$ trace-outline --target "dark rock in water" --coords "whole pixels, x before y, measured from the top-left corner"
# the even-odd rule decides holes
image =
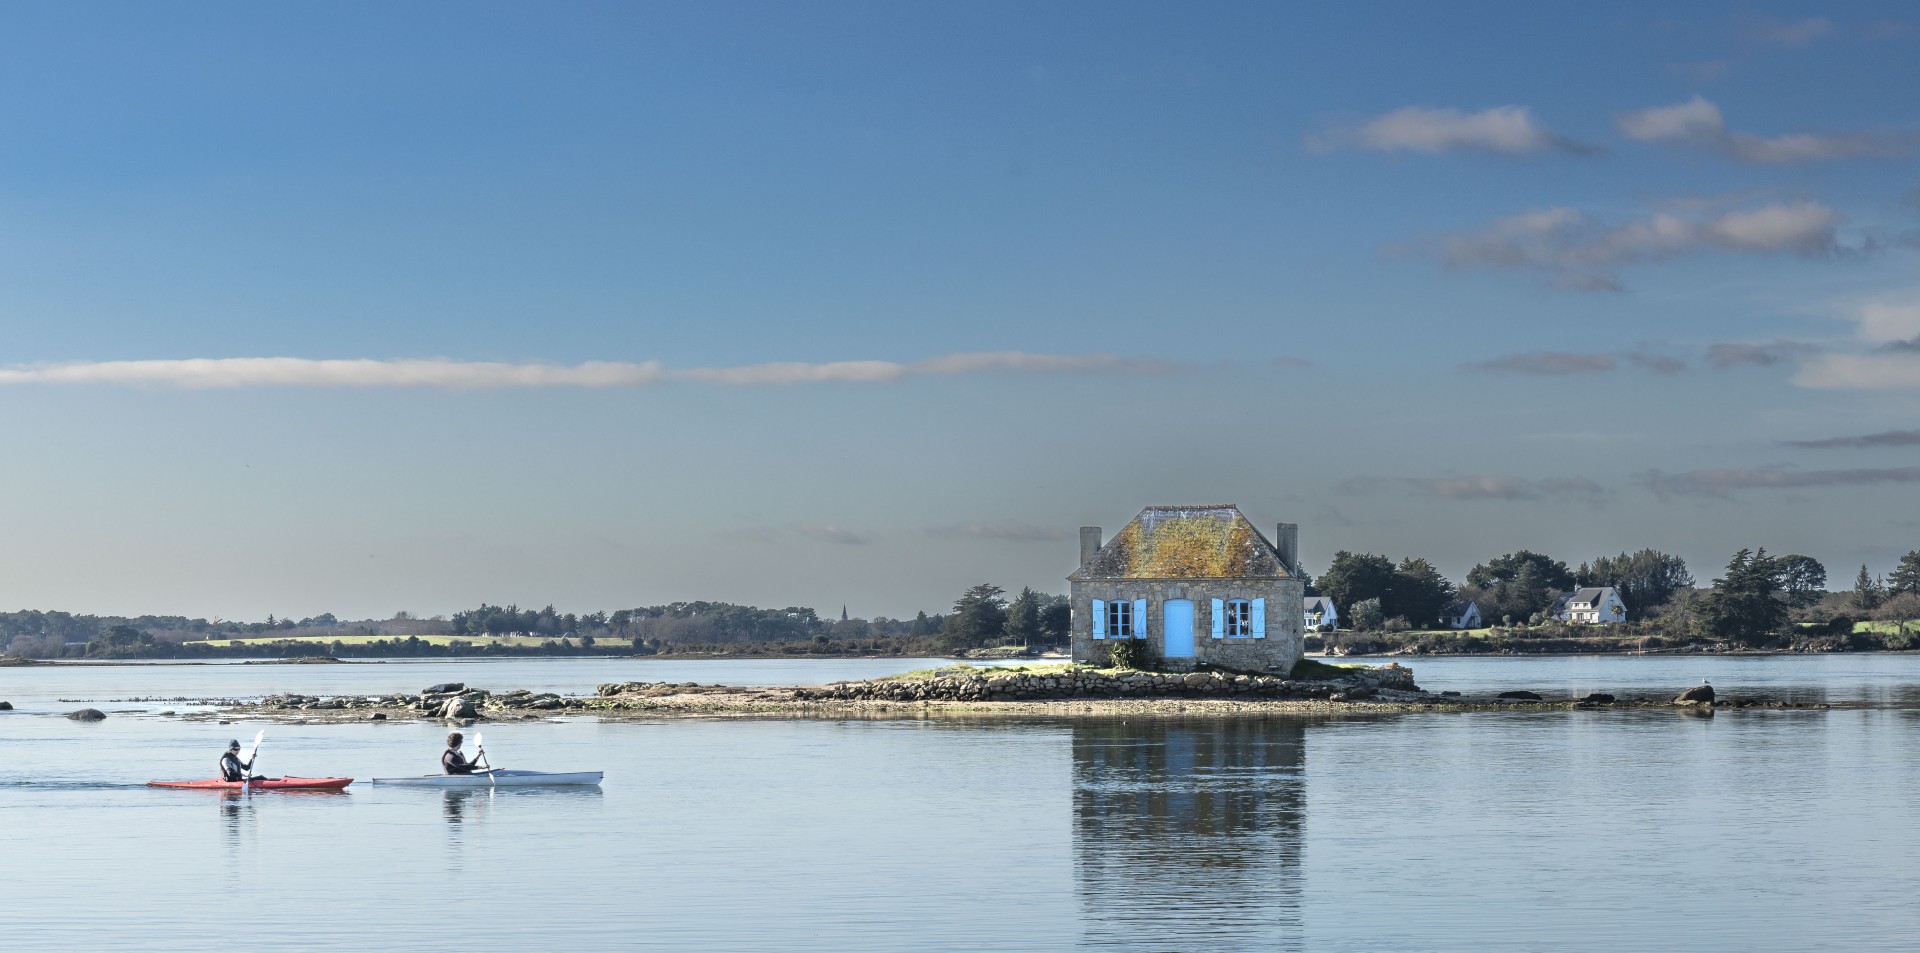
[[[1580,700],[1587,704],[1596,704],[1600,705],[1613,704],[1616,700],[1615,696],[1605,693],[1592,693]]]
[[[106,719],[107,715],[97,709],[86,708],[68,714],[64,717],[72,720],[83,721],[97,721]]]
[[[441,694],[456,693],[464,691],[466,687],[465,683],[453,682],[455,683],[444,683],[435,685],[422,690],[422,694]]]
[[[1361,685],[1348,689],[1345,693],[1347,700],[1361,700],[1374,697],[1378,694],[1378,689],[1368,685]]]
[[[1511,700],[1524,700],[1535,701],[1542,700],[1542,696],[1534,692],[1525,690],[1513,690],[1499,693],[1496,697],[1500,699]]]
[[[0,701],[0,710],[11,711],[14,707],[10,702],[4,701]]]
[[[1711,685],[1704,684],[1686,690],[1674,699],[1674,705],[1711,705],[1715,699],[1715,692]]]
[[[384,713],[380,712],[374,712],[369,715],[369,720],[378,721],[387,720],[388,716]]]
[[[1443,690],[1440,694],[1447,697],[1459,697],[1463,693],[1453,690]]]

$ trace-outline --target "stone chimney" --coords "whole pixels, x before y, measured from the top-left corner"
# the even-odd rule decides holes
[[[1278,523],[1273,541],[1282,563],[1289,573],[1298,574],[1298,526],[1294,523]]]
[[[1082,526],[1080,530],[1080,565],[1084,566],[1098,553],[1102,544],[1102,532],[1100,527],[1094,526]]]

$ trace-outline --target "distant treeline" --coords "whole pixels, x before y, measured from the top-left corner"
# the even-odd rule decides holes
[[[1699,639],[1722,640],[1755,647],[1781,647],[1812,632],[1822,635],[1852,631],[1856,621],[1884,621],[1899,624],[1895,641],[1904,644],[1905,623],[1920,619],[1920,549],[1906,554],[1892,572],[1881,578],[1862,565],[1850,590],[1829,591],[1827,568],[1816,559],[1801,554],[1770,555],[1763,549],[1738,551],[1710,587],[1699,587],[1682,558],[1650,549],[1589,560],[1577,566],[1524,549],[1476,564],[1457,587],[1424,559],[1408,557],[1396,563],[1382,554],[1338,552],[1326,573],[1310,583],[1309,593],[1330,597],[1342,613],[1342,627],[1358,633],[1391,633],[1442,628],[1450,607],[1472,601],[1486,624],[1502,630],[1559,629],[1553,611],[1562,594],[1579,587],[1614,587],[1627,607],[1627,624],[1613,631],[1667,643]],[[1323,639],[1330,648],[1340,647],[1349,636]]]
[[[774,654],[778,655],[927,654],[1009,643],[1035,645],[1064,642],[1070,617],[1065,598],[1025,590],[1009,604],[998,587],[982,584],[961,595],[952,614],[919,612],[913,619],[857,618],[822,619],[813,607],[764,608],[720,602],[695,601],[589,613],[560,612],[552,605],[534,609],[488,604],[442,617],[420,619],[405,611],[385,620],[343,621],[330,614],[296,620],[275,618],[249,623],[167,616],[120,617],[34,611],[0,613],[0,654],[36,658],[270,658],[322,655],[365,657],[423,657],[489,655]]]

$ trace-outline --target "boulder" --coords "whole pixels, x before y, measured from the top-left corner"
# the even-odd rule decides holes
[[[1542,700],[1542,696],[1535,692],[1524,690],[1514,690],[1499,693],[1496,697],[1505,700],[1516,700],[1535,701]]]
[[[6,701],[0,701],[0,711],[10,711],[14,709],[11,703]]]
[[[459,693],[466,689],[465,683],[454,682],[434,685],[422,690],[422,695]]]
[[[471,700],[465,696],[456,696],[446,700],[438,715],[443,719],[451,720],[476,718],[477,713]]]
[[[1684,691],[1673,700],[1675,705],[1711,705],[1715,699],[1715,692],[1711,685],[1703,684]]]
[[[388,716],[382,712],[374,712],[369,715],[369,720],[374,721],[388,720]]]
[[[81,721],[98,721],[108,718],[105,713],[93,708],[85,708],[68,714],[64,717],[72,720]]]
[[[1613,704],[1616,700],[1615,696],[1605,693],[1591,693],[1580,700],[1582,703],[1589,704],[1604,705]]]

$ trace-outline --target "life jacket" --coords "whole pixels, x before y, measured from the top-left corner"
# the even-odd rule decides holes
[[[457,749],[449,748],[443,754],[441,759],[444,772],[449,775],[464,775],[473,773],[473,766]]]
[[[219,762],[219,768],[223,780],[230,782],[246,780],[247,770],[241,763],[239,757],[230,751],[222,756]]]

